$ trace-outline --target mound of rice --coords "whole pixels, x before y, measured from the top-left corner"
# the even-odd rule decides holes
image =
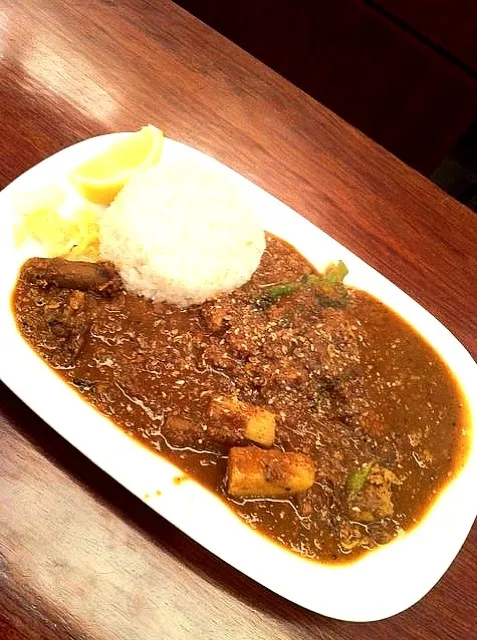
[[[203,302],[234,290],[248,281],[258,266],[265,247],[264,230],[252,206],[224,176],[196,162],[169,161],[139,175],[126,185],[103,215],[100,224],[100,249],[102,259],[112,261],[117,267],[128,290],[156,301],[164,301],[183,307]]]

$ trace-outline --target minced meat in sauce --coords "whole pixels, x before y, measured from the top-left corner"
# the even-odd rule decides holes
[[[14,310],[19,329],[31,346],[92,404],[133,437],[151,447],[208,488],[218,493],[236,514],[256,530],[309,559],[334,563],[355,559],[365,551],[385,543],[416,524],[461,465],[467,449],[465,408],[462,395],[449,370],[436,353],[406,322],[368,294],[334,282],[315,288],[316,275],[309,263],[285,242],[268,234],[267,247],[259,267],[249,283],[229,296],[184,310],[126,293],[112,280],[114,286],[78,286],[63,274],[49,280],[39,258],[24,266],[14,294]],[[292,497],[249,499],[227,495],[227,448],[235,442],[213,422],[212,402],[226,416],[252,408],[275,418],[274,449],[301,454],[290,465],[312,464],[316,473],[311,488]],[[113,267],[106,264],[97,269],[102,275]],[[60,260],[53,270],[63,269]],[[260,458],[261,448],[252,451]]]

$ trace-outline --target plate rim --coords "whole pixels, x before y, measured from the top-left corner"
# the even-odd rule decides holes
[[[229,564],[280,595],[317,613],[338,619],[353,621],[371,621],[386,618],[405,610],[419,600],[429,591],[445,572],[459,551],[471,528],[477,513],[477,505],[468,515],[465,526],[461,524],[459,535],[455,537],[454,547],[447,553],[440,563],[437,571],[428,572],[417,590],[403,594],[397,607],[378,599],[378,607],[361,610],[353,603],[340,608],[332,606],[326,602],[324,606],[300,592],[299,597],[295,598],[285,581],[274,579],[270,580],[249,563],[234,560],[223,546],[217,545],[212,549],[207,530],[192,526],[193,532],[174,512],[173,502],[180,496],[179,501],[182,505],[191,503],[190,486],[195,485],[207,494],[211,512],[223,517],[222,509],[217,510],[213,505],[217,500],[223,508],[222,501],[194,481],[176,485],[172,482],[173,474],[177,475],[176,468],[157,454],[153,453],[143,445],[135,442],[113,423],[88,404],[39,358],[18,333],[18,338],[23,344],[22,355],[19,362],[31,362],[31,355],[36,361],[35,372],[50,379],[48,386],[54,380],[62,385],[78,399],[80,403],[91,410],[80,414],[87,415],[94,422],[99,421],[110,430],[112,428],[128,440],[119,445],[122,451],[131,448],[147,452],[148,457],[152,456],[156,462],[149,461],[146,465],[148,474],[157,469],[157,460],[160,460],[165,476],[171,480],[167,494],[174,497],[163,499],[146,499],[145,495],[150,492],[145,491],[142,484],[134,484],[130,478],[125,482],[110,468],[115,468],[105,450],[91,454],[87,441],[79,441],[66,432],[60,423],[62,418],[54,413],[49,406],[36,395],[25,389],[21,380],[11,367],[9,368],[5,358],[0,358],[0,379],[38,415],[63,437],[101,468],[161,515],[208,550],[224,560]],[[440,328],[438,333],[452,343],[462,358],[468,357],[470,370],[477,374],[477,365],[467,351],[448,329],[417,302],[365,262],[311,222],[270,194],[219,161],[183,143],[165,138],[165,148],[175,146],[178,153],[192,154],[202,162],[210,162],[235,180],[259,202],[279,211],[285,216],[299,217],[300,222],[295,221],[297,226],[306,230],[335,249],[339,250],[346,260],[353,256],[353,264],[358,265],[379,281],[384,279],[392,294],[411,302],[411,306],[420,309],[421,316],[432,324],[436,323]],[[383,550],[397,548],[401,541],[393,542],[349,565],[328,566],[303,559],[283,549],[273,542],[253,532],[247,525],[240,523],[240,530],[244,526],[248,533],[238,537],[250,541],[250,534],[266,543],[259,545],[261,555],[272,564],[278,556],[275,552],[280,549],[280,561],[291,574],[306,574],[305,587],[313,578],[303,563],[321,569],[310,573],[321,574],[320,578],[336,583],[336,575],[340,574],[339,581],[346,580],[350,573],[349,568],[364,565],[375,573],[377,561],[372,558],[382,557]],[[68,166],[67,158],[75,164],[79,163],[75,158],[83,153],[85,158],[101,147],[118,140],[128,132],[101,135],[87,139],[63,149],[45,159],[22,174],[0,192],[0,211],[5,204],[7,198],[24,184],[28,184],[32,176],[40,175],[51,166],[64,164]],[[477,430],[477,402],[469,401],[469,408],[472,433],[468,458],[455,480],[450,483],[452,487],[465,471],[469,470],[467,483],[477,479],[477,447],[475,434]],[[0,291],[0,329],[5,319],[5,286]],[[1,232],[5,224],[5,216],[0,216],[0,249],[3,241],[7,247],[6,234]],[[436,502],[424,519],[406,538],[411,536],[422,527],[436,507]],[[8,352],[4,334],[0,330],[0,352]],[[239,521],[237,516],[233,516],[236,526]],[[197,492],[193,491],[191,496],[195,499]],[[442,494],[448,492],[448,486]],[[322,589],[321,596],[326,595]],[[457,378],[461,387],[461,379]],[[316,259],[311,261],[316,265]],[[409,323],[409,318],[403,316]],[[275,550],[271,553],[269,547]]]

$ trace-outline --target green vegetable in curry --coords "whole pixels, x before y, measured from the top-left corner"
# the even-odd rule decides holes
[[[340,260],[337,264],[330,265],[325,272],[323,278],[326,282],[330,284],[337,283],[342,283],[344,279],[349,272],[344,262]]]
[[[348,494],[355,494],[361,491],[369,476],[372,468],[375,463],[374,460],[366,463],[360,467],[352,470],[348,475],[346,481],[346,490]]]
[[[307,284],[312,285],[315,290],[320,305],[324,307],[346,307],[348,296],[348,292],[343,283],[344,278],[348,274],[348,270],[345,264],[340,260],[337,264],[333,264],[328,267],[323,275],[311,274],[307,276]]]
[[[297,281],[281,283],[276,284],[265,287],[263,292],[255,298],[255,305],[260,309],[266,309],[284,296],[287,296],[306,286],[310,286],[315,290],[320,305],[324,307],[342,307],[346,305],[348,293],[343,283],[344,278],[348,273],[348,269],[341,259],[338,263],[330,265],[323,274],[307,274]]]
[[[255,303],[258,308],[266,308],[278,300],[283,296],[289,295],[303,286],[301,281],[294,282],[282,283],[274,285],[268,286],[260,296],[256,298]]]

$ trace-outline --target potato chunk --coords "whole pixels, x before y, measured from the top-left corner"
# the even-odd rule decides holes
[[[253,446],[249,447],[234,447],[230,450],[228,460],[228,472],[227,493],[234,497],[255,497],[264,498],[271,497],[280,498],[303,492],[311,487],[315,478],[315,468],[313,460],[302,453],[286,452],[275,450],[265,450]]]
[[[233,444],[239,444],[243,441],[250,441],[265,447],[271,447],[275,438],[275,415],[268,410],[249,404],[240,401],[234,397],[219,396],[211,399],[210,414],[215,429],[220,427],[224,433],[230,433]]]

